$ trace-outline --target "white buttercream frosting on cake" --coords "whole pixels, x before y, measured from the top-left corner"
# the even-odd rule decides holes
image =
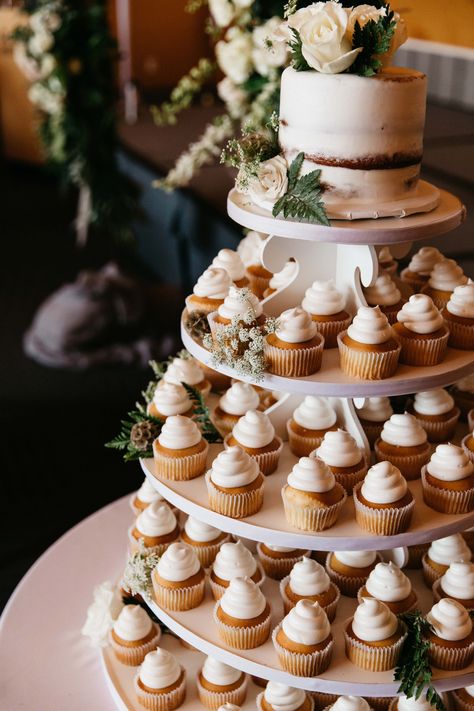
[[[463,285],[457,286],[454,290],[446,307],[449,313],[462,318],[474,319],[474,282],[470,282]]]
[[[314,281],[312,285],[306,289],[304,298],[302,302],[302,307],[310,313],[320,316],[327,316],[336,314],[342,311],[345,306],[345,300],[340,291],[338,291],[332,279],[325,281]]]
[[[307,646],[319,644],[328,638],[331,631],[329,622],[326,613],[319,603],[308,600],[300,600],[296,604],[285,617],[282,622],[282,629],[286,636],[293,642]]]
[[[453,291],[459,285],[467,283],[468,280],[462,269],[455,260],[445,258],[435,264],[430,274],[429,282],[429,286],[436,290],[447,291]]]
[[[207,656],[201,671],[203,677],[211,684],[218,686],[226,686],[234,684],[239,680],[242,674],[239,670],[232,667],[211,656]]]
[[[188,516],[184,526],[184,530],[191,541],[194,541],[202,543],[211,542],[218,538],[221,534],[220,530],[210,525],[191,516]]]
[[[240,447],[234,446],[224,450],[214,459],[210,473],[211,480],[218,486],[222,488],[237,488],[251,484],[259,475],[259,468],[256,460],[249,455]]]
[[[360,639],[367,642],[375,642],[385,640],[395,634],[398,628],[398,622],[397,618],[384,603],[374,598],[364,597],[356,609],[354,615],[352,622],[352,629],[355,635]]]
[[[359,343],[375,345],[387,342],[393,335],[392,329],[385,314],[380,310],[379,306],[370,307],[368,306],[360,306],[358,311],[349,327],[347,332],[348,336]]]
[[[146,656],[139,670],[139,680],[147,687],[153,689],[165,689],[177,682],[182,672],[178,662],[173,654],[162,648],[158,647],[155,651],[149,652]]]
[[[297,711],[304,703],[306,698],[306,694],[304,690],[291,687],[279,682],[269,680],[263,695],[267,704],[275,711]]]
[[[323,566],[313,559],[309,557],[305,556],[293,566],[289,576],[289,584],[290,588],[296,595],[305,596],[310,596],[322,594],[328,590],[330,586],[330,579]]]
[[[469,561],[456,561],[451,563],[448,569],[440,579],[440,587],[447,596],[463,600],[470,600],[474,599],[474,564]]]
[[[162,555],[156,567],[158,574],[166,580],[176,582],[181,582],[186,580],[197,574],[201,568],[200,563],[195,552],[191,546],[180,542],[176,542],[171,544]]]
[[[377,553],[374,551],[336,551],[333,555],[343,564],[353,568],[365,568],[371,566],[375,561],[377,557]]]
[[[294,466],[287,479],[288,485],[295,489],[303,491],[321,493],[327,492],[333,489],[335,485],[335,479],[334,475],[326,463],[322,459],[318,458],[301,457]]]
[[[292,282],[298,271],[298,264],[294,261],[289,261],[284,265],[283,269],[278,272],[276,272],[270,280],[269,284],[269,288],[276,290],[276,291],[285,287]]]
[[[377,278],[374,284],[371,286],[364,288],[364,295],[368,305],[392,306],[401,301],[401,293],[400,291],[391,277],[387,272],[382,272]]]
[[[417,334],[432,334],[443,326],[444,320],[441,314],[429,296],[425,294],[413,294],[397,314],[397,320],[401,323],[410,331]]]
[[[460,603],[449,598],[443,598],[433,606],[426,616],[427,621],[433,626],[435,635],[447,641],[459,641],[465,639],[472,632],[472,621],[465,607]]]
[[[174,415],[167,418],[162,427],[161,433],[158,437],[158,441],[161,446],[168,449],[176,450],[185,449],[197,445],[202,439],[201,433],[196,423],[189,418],[181,415]]]
[[[426,391],[421,391],[415,395],[413,406],[416,413],[423,415],[434,416],[449,413],[454,406],[454,400],[450,394],[443,388]]]
[[[257,562],[248,549],[243,544],[240,540],[235,543],[222,543],[213,565],[213,571],[216,576],[223,580],[230,580],[235,577],[252,577],[255,573],[257,569]]]
[[[293,411],[293,418],[296,423],[302,427],[312,430],[323,430],[328,429],[336,424],[337,416],[336,412],[325,398],[307,395],[298,407]]]
[[[452,562],[459,561],[471,561],[471,552],[469,547],[461,534],[455,534],[433,541],[430,546],[427,555],[432,561],[441,565],[449,566]]]
[[[139,605],[125,605],[121,611],[113,626],[114,633],[122,640],[127,641],[136,641],[145,639],[152,629],[152,621],[144,609]]]
[[[281,313],[278,319],[276,331],[276,336],[281,340],[288,343],[300,343],[310,341],[317,334],[317,328],[309,313],[300,307],[295,307],[286,310]]]
[[[424,276],[429,276],[434,267],[435,264],[439,262],[444,258],[440,251],[434,247],[425,246],[421,248],[412,256],[408,266],[408,269],[412,272]]]
[[[236,441],[244,446],[253,449],[261,448],[266,446],[271,443],[275,436],[275,430],[268,416],[263,412],[256,410],[249,410],[246,414],[239,419],[233,429],[232,434]]]
[[[231,285],[228,293],[223,302],[218,309],[218,314],[225,319],[231,320],[235,317],[243,319],[250,312],[255,319],[259,317],[263,314],[263,309],[257,297],[247,289],[243,291]]]
[[[147,507],[143,511],[136,519],[135,526],[138,532],[148,537],[157,537],[165,535],[175,530],[177,525],[176,517],[168,505],[164,502],[159,500],[152,503]]]
[[[257,391],[250,384],[242,382],[234,382],[219,400],[219,407],[228,414],[242,416],[249,410],[253,410],[258,408],[260,401]]]
[[[403,694],[399,696],[397,702],[396,707],[397,711],[434,711],[436,707],[431,704],[426,698],[425,694],[423,692],[418,699],[414,696],[409,698]]]
[[[192,403],[184,387],[180,384],[165,381],[161,386],[156,388],[153,397],[153,403],[160,414],[168,417],[174,415],[183,414],[192,408]]]
[[[156,501],[163,502],[163,498],[154,488],[146,477],[138,490],[136,494],[136,498],[143,503],[150,504]]]
[[[360,491],[363,497],[369,502],[377,504],[388,504],[397,502],[404,497],[408,490],[407,482],[397,467],[387,461],[382,461],[370,467],[363,481]]]
[[[360,419],[378,423],[384,422],[390,418],[393,413],[393,409],[391,406],[389,397],[369,397],[371,398],[366,398],[362,407],[357,409],[357,413]]]
[[[241,280],[245,277],[245,267],[241,257],[236,251],[226,248],[220,250],[213,260],[212,265],[214,267],[225,270],[233,282]]]
[[[401,414],[395,413],[385,422],[380,436],[382,441],[388,444],[401,447],[413,447],[425,444],[427,441],[427,436],[426,432],[413,415],[406,413]]]
[[[175,357],[168,367],[163,377],[163,381],[178,384],[185,383],[192,386],[199,384],[204,380],[204,373],[194,358],[187,358]]]
[[[351,467],[356,465],[362,461],[363,455],[356,441],[352,435],[344,430],[327,431],[320,446],[316,451],[316,455],[321,458],[324,462],[330,466],[339,467]]]
[[[331,711],[370,711],[370,707],[368,703],[364,698],[350,695],[343,696],[339,696],[335,703],[330,706]]]
[[[400,568],[391,561],[387,563],[383,562],[379,562],[371,572],[366,582],[365,586],[368,593],[373,597],[384,602],[394,602],[406,600],[410,594],[412,589],[411,583],[408,577],[404,574]]]
[[[259,587],[249,578],[244,578],[238,577],[230,580],[230,582],[219,602],[220,606],[224,613],[236,619],[249,620],[257,617],[263,613],[267,604],[264,596]]]
[[[449,443],[438,445],[430,460],[427,465],[427,472],[437,479],[444,481],[458,481],[466,478],[472,475],[474,471],[474,465],[461,447]]]
[[[207,298],[219,300],[225,298],[232,283],[232,281],[228,273],[222,268],[211,267],[204,271],[193,288],[193,293],[197,296],[203,298]]]

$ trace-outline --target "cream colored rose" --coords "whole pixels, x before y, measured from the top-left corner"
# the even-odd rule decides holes
[[[317,2],[307,7],[302,8],[289,16],[286,23],[289,28],[295,29],[299,31],[302,25],[308,20],[315,14],[326,7],[326,2]],[[290,35],[291,40],[292,35]]]
[[[218,27],[226,27],[231,23],[235,16],[235,7],[231,0],[209,0],[208,3],[211,16]]]
[[[352,65],[361,48],[351,50],[351,43],[347,37],[348,13],[337,3],[332,1],[326,3],[306,19],[300,27],[299,31],[302,43],[302,53],[310,67],[322,73],[330,74],[343,72]]]
[[[30,52],[33,56],[38,56],[48,51],[53,45],[54,39],[51,33],[47,31],[42,31],[32,35],[28,42],[28,48]]]
[[[347,38],[352,44],[352,38],[356,22],[362,27],[370,20],[373,20],[377,22],[380,17],[384,17],[386,14],[385,8],[377,8],[371,5],[365,4],[350,9],[347,27]]]
[[[117,589],[109,580],[94,588],[93,599],[93,603],[88,607],[86,621],[81,631],[83,635],[89,637],[90,641],[92,645],[102,647],[108,645],[108,633],[112,628],[114,622],[123,606],[121,597]]]
[[[228,77],[224,77],[217,85],[217,91],[219,96],[226,105],[226,107],[233,119],[234,118],[238,118],[242,116],[244,112],[246,104],[246,93]]]
[[[287,164],[283,156],[279,155],[261,163],[256,177],[250,181],[247,192],[254,203],[264,209],[271,210],[276,201],[284,195],[287,191],[288,186],[287,169]]]
[[[288,48],[286,39],[279,34],[281,22],[279,17],[273,17],[262,25],[254,29],[252,36],[253,43],[252,58],[256,71],[263,76],[268,76],[273,68],[285,65],[288,57]]]
[[[251,57],[252,47],[252,42],[251,35],[242,31],[236,27],[232,27],[227,31],[225,39],[218,42],[215,49],[217,61],[220,68],[235,84],[241,84],[249,77],[252,70],[252,61]]]

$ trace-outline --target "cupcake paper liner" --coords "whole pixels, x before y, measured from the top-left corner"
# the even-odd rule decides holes
[[[337,337],[339,333],[346,330],[351,322],[352,318],[349,314],[347,319],[323,322],[312,319],[316,326],[318,331],[324,338],[324,348],[337,348]]]
[[[161,635],[161,631],[159,627],[153,624],[153,626],[155,633],[150,640],[137,646],[129,647],[122,645],[117,642],[112,634],[109,634],[109,642],[114,652],[116,658],[122,663],[128,666],[138,666],[143,662],[144,658],[149,652],[154,650],[158,645]]]
[[[216,300],[216,304],[194,303],[191,296],[186,297],[185,302],[186,308],[188,315],[195,313],[201,313],[207,315],[214,312],[218,309],[219,305],[223,303],[223,299]]]
[[[400,274],[400,280],[404,283],[411,287],[415,293],[419,292],[427,283],[427,279],[424,279],[415,273],[406,273],[410,270],[404,268]]]
[[[457,491],[446,489],[442,489],[432,486],[426,479],[426,472],[425,467],[422,470],[422,481],[423,497],[426,504],[433,509],[441,513],[454,514],[463,514],[472,512],[474,508],[474,487],[464,491]]]
[[[281,628],[281,623],[273,630],[272,637],[272,641],[276,651],[280,664],[284,670],[293,675],[304,677],[313,677],[323,673],[329,666],[331,661],[334,644],[333,638],[329,642],[322,650],[315,651],[311,653],[298,653],[289,651],[278,643],[277,636]]]
[[[450,440],[453,436],[460,416],[460,410],[457,406],[454,413],[449,419],[441,421],[431,421],[425,418],[414,411],[412,413],[425,430],[427,434],[429,442],[436,443],[443,443]]]
[[[447,347],[449,335],[449,331],[445,326],[445,332],[441,337],[426,339],[419,339],[415,336],[406,338],[401,332],[397,331],[397,337],[401,343],[400,363],[412,366],[430,366],[435,365],[441,362],[445,355]]]
[[[337,701],[338,697],[337,695],[324,692],[308,692],[311,696],[314,702],[316,711],[326,711],[327,707],[331,706]]]
[[[259,488],[240,493],[227,493],[217,488],[212,481],[209,470],[205,476],[206,483],[209,499],[209,505],[212,511],[216,512],[234,519],[244,518],[252,515],[259,511],[263,504],[264,481]]]
[[[213,420],[214,424],[221,434],[224,437],[231,433],[233,428],[237,421],[236,417],[228,414],[229,413],[223,413],[223,415],[215,413],[217,412],[214,409],[213,416]]]
[[[201,545],[199,546],[186,543],[192,547],[201,565],[204,569],[211,567],[222,544],[230,541],[230,535],[227,536],[216,543],[211,542],[205,545]]]
[[[247,677],[245,674],[241,684],[236,689],[229,691],[215,691],[206,689],[202,684],[199,675],[197,677],[196,683],[199,699],[203,706],[212,711],[216,711],[221,706],[227,703],[234,704],[238,706],[242,705],[244,703],[247,693]]]
[[[202,602],[205,592],[205,577],[198,583],[189,587],[169,588],[161,585],[156,581],[154,573],[152,576],[152,582],[156,602],[159,606],[171,611],[183,611],[192,609],[198,606]]]
[[[183,668],[183,677],[181,683],[174,689],[165,693],[155,693],[144,690],[138,683],[139,674],[137,674],[134,680],[134,688],[139,704],[150,711],[172,711],[180,706],[184,701],[186,694],[186,681],[185,672]]]
[[[266,277],[256,276],[247,270],[246,271],[246,276],[248,277],[250,290],[261,300],[265,291],[269,286],[269,284],[271,277]]]
[[[381,600],[390,610],[396,614],[404,614],[411,611],[417,609],[419,603],[416,596],[412,603],[407,609],[397,613],[391,606],[391,602],[387,601]],[[359,605],[364,597],[374,597],[370,595],[362,595],[362,589],[366,586],[362,586],[359,590],[357,594],[357,600]],[[395,604],[397,604],[402,601],[395,601]]]
[[[341,490],[343,497],[339,502],[327,507],[320,507],[300,506],[288,500],[285,493],[287,488],[287,484],[282,488],[281,493],[283,501],[286,521],[299,530],[319,532],[329,528],[335,524],[342,508],[347,500],[347,494],[341,485],[336,482],[335,486]]]
[[[352,495],[353,491],[357,484],[361,483],[365,477],[368,467],[365,457],[363,457],[360,464],[359,468],[353,471],[347,473],[343,473],[335,471],[333,473],[337,483],[339,483],[345,490],[348,496]]]
[[[441,586],[441,578],[437,578],[434,583],[432,587],[433,597],[435,603],[439,602],[442,598],[448,598],[455,599],[459,602],[469,611],[474,610],[474,604],[468,605],[469,600],[463,600],[459,598],[454,598],[444,592]]]
[[[181,457],[167,457],[153,445],[154,459],[158,476],[175,481],[181,481],[193,479],[205,472],[209,446],[206,440],[204,450],[199,452]]]
[[[458,695],[458,693],[462,689],[457,689],[450,692],[450,698],[453,704],[456,711],[473,711],[474,707],[474,697],[469,697],[471,702],[467,702]]]
[[[472,432],[471,432],[463,438],[461,442],[461,445],[464,451],[467,455],[472,463],[473,461],[474,463],[474,451],[467,446],[467,443],[473,436]]]
[[[369,442],[370,447],[373,447],[376,440],[380,437],[383,427],[384,423],[371,422],[366,420],[360,420],[360,423]]]
[[[305,707],[305,711],[315,711],[315,702],[313,697],[310,692],[305,692],[306,694]],[[264,692],[261,692],[256,699],[256,707],[257,711],[263,711],[263,707],[262,703],[264,696]]]
[[[373,711],[388,711],[393,700],[393,697],[364,697]]]
[[[277,375],[287,377],[302,377],[311,375],[320,370],[322,361],[322,356],[324,344],[324,339],[321,335],[321,343],[305,348],[285,349],[274,346],[265,341],[264,352],[268,372]]]
[[[235,649],[252,649],[260,646],[265,643],[270,634],[270,628],[271,616],[270,612],[264,621],[256,625],[245,627],[234,627],[227,625],[218,618],[217,611],[220,604],[221,603],[217,602],[214,611],[214,620],[217,626],[218,633],[222,641],[228,646]]]
[[[443,574],[442,572],[439,572],[430,565],[427,554],[426,552],[422,557],[421,561],[422,563],[423,577],[426,584],[431,589],[433,585]]]
[[[279,444],[278,448],[269,452],[265,452],[256,454],[250,454],[251,457],[256,460],[260,470],[264,476],[268,476],[276,470],[281,453],[283,449],[283,442],[280,437],[275,437]],[[228,438],[229,440],[229,435],[224,438],[224,447],[229,449]]]
[[[471,663],[474,657],[474,640],[467,645],[459,648],[442,646],[430,639],[429,653],[429,660],[432,665],[439,669],[450,671],[455,671],[463,669]]]
[[[474,429],[474,408],[473,408],[468,411],[467,418],[468,426],[471,433]]]
[[[447,311],[445,311],[446,317],[446,323],[449,329],[449,340],[448,342],[450,347],[463,350],[474,350],[474,325],[461,323],[455,320],[450,319]]]
[[[320,436],[303,436],[296,433],[293,430],[290,426],[291,419],[287,421],[286,426],[290,450],[297,457],[307,456],[321,445],[324,434]]]
[[[218,601],[223,595],[227,588],[219,584],[213,580],[211,576],[209,576],[209,581],[212,593],[215,600]],[[257,561],[257,568],[261,571],[261,576],[260,580],[256,583],[260,588],[265,581],[266,577],[262,567],[259,561]]]
[[[374,450],[377,462],[388,461],[398,468],[406,480],[410,481],[421,478],[421,468],[429,461],[431,454],[431,449],[428,443],[426,443],[425,451],[415,454],[408,455],[402,454],[386,454],[380,449],[378,440],[374,445]],[[399,448],[403,451],[403,446]]]
[[[261,543],[257,543],[257,553],[265,574],[270,578],[277,580],[281,580],[289,574],[294,565],[304,557],[304,554],[296,555],[291,557],[279,558],[272,558],[264,553],[261,548]]]
[[[419,544],[413,545],[408,547],[408,559],[407,563],[405,567],[408,569],[422,569],[422,557],[427,551],[429,547],[429,542],[424,544]]]
[[[128,530],[129,549],[130,555],[132,555],[137,552],[140,550],[139,542],[141,539],[137,539],[131,534],[134,528],[133,524]],[[146,550],[155,552],[159,556],[161,556],[171,544],[179,539],[179,532],[178,532],[175,539],[165,543],[154,546],[146,546]]]
[[[356,598],[359,590],[366,583],[368,576],[346,576],[332,569],[329,564],[332,554],[333,553],[328,553],[325,566],[326,571],[332,582],[337,586],[343,596],[344,595],[350,597]],[[380,562],[381,558],[377,556],[376,562]]]
[[[395,667],[404,642],[407,636],[405,625],[400,622],[398,623],[403,626],[404,631],[400,638],[391,645],[376,647],[357,639],[352,638],[347,634],[346,625],[344,631],[346,655],[350,661],[358,667],[368,671],[388,671]],[[351,625],[352,618],[346,622]]]
[[[334,621],[336,614],[337,608],[341,595],[338,587],[331,581],[330,586],[336,591],[336,595],[333,601],[326,605],[321,605],[327,615],[329,622]],[[289,599],[286,593],[286,588],[290,580],[290,576],[287,576],[280,581],[280,592],[283,602],[285,615],[289,613],[291,609],[295,606],[295,603]]]
[[[346,374],[352,377],[365,380],[378,380],[391,377],[396,371],[401,350],[401,346],[398,343],[397,347],[390,351],[382,352],[367,351],[350,348],[344,343],[343,338],[347,332],[341,332],[338,336],[338,343],[340,358],[340,367]]]
[[[355,518],[358,525],[363,529],[375,535],[394,535],[406,531],[410,524],[415,504],[414,499],[409,503],[404,506],[384,509],[371,508],[363,504],[358,497],[362,482],[355,487],[354,492]]]

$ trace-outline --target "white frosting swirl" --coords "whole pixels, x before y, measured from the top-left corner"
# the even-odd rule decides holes
[[[174,684],[179,678],[181,674],[181,669],[175,657],[165,649],[158,647],[155,651],[149,652],[145,657],[139,671],[139,677],[142,683],[149,688],[154,689],[164,689]]]
[[[392,329],[385,314],[380,310],[379,306],[370,307],[368,306],[361,306],[348,329],[348,336],[359,343],[376,345],[387,342],[392,336]]]
[[[316,451],[316,455],[321,458],[324,462],[330,466],[339,467],[350,467],[354,466],[362,461],[363,454],[357,445],[356,440],[346,431],[339,429],[340,430],[326,432],[320,446]]]
[[[249,312],[251,313],[253,318],[257,318],[262,315],[263,309],[257,297],[247,289],[239,289],[235,286],[231,286],[228,294],[225,298],[223,303],[218,307],[218,314],[225,319],[231,320],[235,317],[242,320],[246,317]]]
[[[161,495],[157,492],[146,477],[138,490],[136,494],[136,498],[143,503],[148,504],[158,501],[163,502]]]
[[[301,689],[297,689],[278,682],[269,681],[264,692],[264,697],[267,704],[271,707],[273,711],[297,711],[305,701],[306,697],[306,693]]]
[[[341,312],[345,306],[345,301],[343,296],[336,288],[332,279],[325,281],[314,281],[312,285],[305,291],[305,296],[302,302],[302,307],[311,314],[322,316],[329,316]]]
[[[470,393],[474,395],[474,373],[463,378],[456,382],[456,388],[461,391]]]
[[[316,325],[313,321],[310,314],[301,307],[296,307],[285,310],[281,313],[278,319],[278,325],[275,333],[278,338],[283,341],[289,343],[302,343],[311,340],[316,335],[317,331]]]
[[[472,475],[474,471],[474,464],[470,461],[468,456],[461,447],[449,443],[438,445],[430,460],[427,465],[427,471],[434,477],[443,481],[458,481],[466,478]]]
[[[235,446],[222,451],[214,460],[210,472],[210,477],[213,483],[222,488],[235,488],[248,485],[254,481],[259,475],[259,468],[257,462],[239,447]]]
[[[371,286],[364,288],[364,294],[368,305],[372,306],[376,305],[385,306],[391,306],[397,304],[401,299],[401,293],[395,283],[387,272],[382,272],[377,278],[374,284]]]
[[[282,621],[282,628],[287,637],[295,643],[307,646],[319,644],[328,638],[331,632],[330,624],[325,611],[317,602],[312,602],[309,600],[300,600],[296,604],[289,612]]]
[[[198,444],[201,440],[201,433],[196,423],[189,418],[181,415],[175,415],[167,418],[162,427],[158,440],[160,445],[165,448],[175,450],[181,450]]]
[[[330,706],[331,711],[370,711],[370,707],[368,703],[364,698],[355,696],[348,695],[346,696],[339,696],[336,702]]]
[[[114,622],[113,629],[117,636],[121,639],[127,641],[134,641],[143,640],[150,632],[152,628],[152,621],[144,609],[139,605],[125,605],[122,609],[118,617]]]
[[[459,561],[464,562],[471,560],[471,551],[465,540],[461,534],[455,534],[433,541],[429,547],[427,555],[432,561],[441,565],[449,566],[453,562]]]
[[[389,247],[385,246],[379,250],[378,255],[378,260],[379,264],[387,264],[394,261],[393,255],[392,255],[390,250]]]
[[[406,327],[410,331],[417,334],[429,334],[435,332],[443,326],[444,320],[440,312],[436,307],[431,298],[425,294],[421,293],[410,296],[409,301],[404,304],[402,308],[397,314],[397,320]]]
[[[388,444],[403,447],[412,447],[421,445],[427,442],[427,436],[426,432],[414,416],[408,413],[402,414],[393,414],[384,424],[381,434],[381,440]]]
[[[220,606],[224,613],[236,619],[242,619],[247,620],[255,618],[262,614],[266,606],[266,599],[258,586],[249,578],[235,577],[231,579],[229,584],[220,600]]]
[[[263,412],[256,410],[249,410],[246,414],[239,419],[233,429],[232,434],[236,441],[246,447],[253,449],[264,447],[271,443],[275,436],[275,430],[268,416]]]
[[[370,502],[380,504],[388,504],[396,502],[403,498],[408,489],[407,483],[398,468],[388,461],[382,461],[370,467],[365,477],[360,490],[363,497]]]
[[[241,707],[232,703],[228,702],[227,702],[223,704],[216,710],[219,711],[241,711]]]
[[[449,292],[454,290],[459,285],[467,283],[467,278],[464,274],[462,269],[455,260],[445,258],[435,264],[430,274],[429,286],[437,290]]]
[[[241,258],[245,267],[258,265],[262,265],[262,251],[267,235],[254,231],[250,231],[240,242],[237,248],[237,252]]]
[[[414,696],[410,698],[403,694],[398,697],[397,703],[396,707],[397,711],[434,711],[435,707],[427,700],[425,694],[422,693],[420,697],[417,700]]]
[[[239,539],[236,543],[224,543],[222,544],[213,564],[213,572],[220,579],[229,581],[235,577],[244,578],[253,576],[257,569],[257,562],[249,550],[243,544]]]
[[[245,267],[241,257],[236,251],[226,248],[220,250],[212,262],[212,266],[218,268],[225,270],[233,282],[241,280],[245,277]]]
[[[143,535],[149,537],[158,537],[170,533],[176,529],[177,523],[176,517],[168,505],[164,502],[159,500],[152,503],[140,513],[136,520],[135,525],[136,529]]]
[[[454,400],[448,392],[444,389],[440,388],[427,391],[423,391],[416,394],[415,395],[413,407],[416,412],[422,415],[439,415],[444,414],[452,410],[454,406]]]
[[[364,404],[357,412],[360,418],[371,422],[384,422],[390,418],[393,413],[393,409],[390,403],[390,399],[387,397],[371,397],[365,399]]]
[[[292,282],[296,275],[298,271],[298,266],[297,262],[293,261],[289,261],[284,265],[283,269],[273,275],[269,282],[269,288],[276,290],[276,291],[285,287]]]
[[[162,555],[156,567],[158,574],[164,579],[173,582],[181,582],[187,580],[198,573],[201,567],[195,552],[192,547],[181,542],[177,542],[171,544]]]
[[[177,384],[170,382],[164,382],[161,386],[156,388],[153,397],[153,402],[159,413],[167,417],[169,416],[182,414],[190,410],[192,406],[191,401],[185,389],[181,384]]]
[[[467,687],[464,687],[464,689],[468,694],[469,696],[474,697],[474,685],[471,685]]]
[[[376,551],[337,551],[333,554],[336,558],[336,559],[344,565],[355,568],[365,568],[371,566],[375,561],[377,557]]]
[[[205,661],[201,671],[202,675],[210,684],[214,684],[218,686],[227,686],[235,683],[240,679],[241,675],[240,670],[234,668],[224,663],[212,656],[208,656]]]
[[[323,430],[331,428],[336,422],[337,418],[337,414],[325,398],[308,395],[293,412],[293,418],[296,423],[302,427],[312,430]]]
[[[463,285],[457,286],[454,290],[446,307],[448,312],[458,317],[472,319],[474,318],[474,282],[470,281],[468,283]]]
[[[189,515],[184,525],[184,529],[188,537],[193,541],[205,543],[206,542],[211,542],[218,538],[221,534],[220,530]]]
[[[377,564],[370,574],[366,582],[365,586],[369,594],[375,598],[383,602],[394,602],[406,600],[410,594],[412,589],[411,583],[408,577],[391,561],[389,563],[381,562]]]
[[[440,583],[442,589],[448,596],[463,600],[467,600],[474,599],[474,564],[468,561],[464,562],[459,561],[451,563],[448,569],[441,578]]]
[[[203,298],[208,298],[218,300],[223,300],[227,294],[232,283],[230,276],[224,268],[218,268],[216,265],[205,270],[200,276],[193,289],[193,293],[197,296]]]
[[[472,621],[465,607],[460,603],[449,598],[442,598],[439,602],[434,605],[426,617],[429,623],[433,626],[435,635],[447,641],[459,641],[465,639],[472,632]]]
[[[260,401],[257,391],[250,384],[241,382],[235,382],[223,395],[219,401],[219,407],[225,412],[232,415],[243,415],[249,410],[253,410],[258,408]]]
[[[330,586],[330,579],[323,566],[313,559],[309,557],[305,556],[292,567],[289,578],[289,584],[290,588],[296,595],[305,596],[319,595],[327,591]]]
[[[321,493],[331,491],[336,484],[334,475],[326,463],[320,458],[301,457],[294,466],[287,479],[288,485],[295,489],[303,491]]]
[[[429,276],[435,265],[437,263],[443,260],[444,258],[440,251],[434,247],[429,247],[425,246],[420,248],[412,257],[407,268],[412,272],[424,276]]]
[[[192,386],[202,383],[205,378],[202,370],[194,358],[187,358],[175,357],[168,367],[163,377],[164,382],[169,382],[177,384],[185,383]]]
[[[299,549],[289,547],[274,545],[276,544],[265,543],[264,545],[271,550],[277,552],[282,552],[284,553],[294,551]]]
[[[355,611],[352,623],[352,629],[355,635],[360,639],[367,642],[373,642],[385,640],[395,634],[398,628],[398,622],[397,618],[384,603],[374,598],[364,597],[358,606]]]

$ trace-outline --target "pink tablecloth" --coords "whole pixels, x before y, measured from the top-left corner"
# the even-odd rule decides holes
[[[80,634],[94,586],[107,579],[115,580],[125,563],[126,549],[126,532],[131,513],[128,507],[128,497],[124,497],[87,518],[67,533],[43,554],[19,584],[8,603],[0,620],[0,710],[5,711],[101,711],[112,711],[115,707],[103,676],[98,652],[90,647],[87,639]]]

